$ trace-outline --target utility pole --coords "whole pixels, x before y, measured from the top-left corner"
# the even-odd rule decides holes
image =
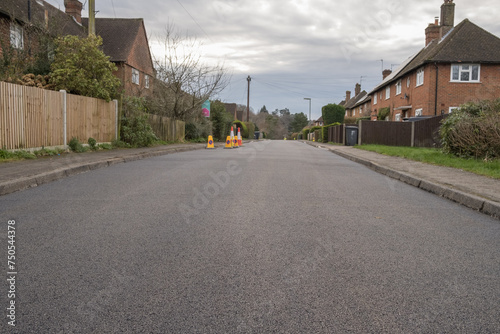
[[[89,36],[94,35],[95,37],[95,0],[89,0],[89,28],[88,26]]]
[[[249,122],[249,108],[250,92],[250,86],[251,78],[249,75],[247,78],[248,85],[247,100],[247,122]]]

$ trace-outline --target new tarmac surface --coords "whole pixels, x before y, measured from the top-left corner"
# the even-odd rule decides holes
[[[461,204],[494,217],[500,218],[500,180],[477,175],[472,173],[457,169],[432,165],[397,157],[391,157],[350,147],[305,141],[303,142],[316,147],[328,150],[343,157],[364,165],[378,172]],[[18,161],[6,163],[0,163],[0,196],[50,182],[76,174],[121,163],[162,155],[206,148],[206,144],[177,144],[150,148],[123,149],[75,154],[70,154],[33,160]],[[216,148],[221,149],[224,143],[217,143]]]
[[[7,316],[0,321],[0,333],[366,333],[495,333],[500,327],[500,225],[498,220],[377,172],[327,150],[292,141],[251,142],[239,149],[193,150],[138,159],[116,155],[131,151],[109,152],[108,160],[94,160],[91,166],[109,165],[86,172],[81,163],[63,166],[70,176],[32,188],[0,196],[0,258],[4,259],[5,276],[11,227],[15,226],[14,274],[14,280],[4,281],[0,296],[0,305],[6,314],[11,301],[15,301],[16,328],[10,327]]]

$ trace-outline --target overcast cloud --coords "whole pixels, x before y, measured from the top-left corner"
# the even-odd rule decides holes
[[[363,89],[369,91],[381,81],[382,59],[384,68],[393,68],[424,47],[424,30],[440,13],[441,0],[360,1],[312,0],[147,0],[96,0],[97,17],[109,17],[144,18],[151,45],[153,56],[161,57],[161,50],[155,42],[163,33],[167,24],[171,23],[182,32],[196,37],[204,44],[203,55],[207,62],[224,62],[233,74],[231,83],[220,96],[221,100],[247,105],[247,76],[251,75],[250,105],[257,112],[264,104],[269,110],[289,108],[292,113],[304,112],[308,114],[309,103],[302,98],[312,97],[312,119],[321,117],[321,107],[329,103],[338,103],[345,98],[346,90],[354,91],[354,85],[361,81]],[[456,0],[455,25],[466,18],[495,35],[500,36],[500,26],[497,22],[500,11],[498,0]],[[51,4],[64,10],[63,0],[45,0]],[[87,1],[81,0],[84,4],[84,11],[88,11]]]

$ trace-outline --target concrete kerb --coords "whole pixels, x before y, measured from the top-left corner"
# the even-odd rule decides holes
[[[362,164],[375,171],[386,176],[393,178],[431,193],[455,202],[467,207],[496,218],[500,220],[500,203],[493,202],[477,196],[470,194],[439,184],[410,175],[406,173],[383,166],[381,166],[371,161],[336,150],[333,148],[328,148],[331,152],[349,160]],[[307,141],[306,143],[312,146],[319,147],[313,143]]]
[[[107,158],[99,161],[89,162],[85,162],[78,164],[74,164],[51,171],[38,174],[33,176],[20,178],[16,180],[5,182],[0,184],[0,196],[27,189],[51,182],[70,176],[114,165],[115,164],[135,161],[152,157],[181,152],[196,150],[204,148],[203,146],[175,148],[167,148],[151,152],[144,152],[133,154],[125,155],[122,157]]]

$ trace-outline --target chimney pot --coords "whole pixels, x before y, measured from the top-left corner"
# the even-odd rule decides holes
[[[383,80],[384,79],[391,74],[392,74],[392,70],[387,69],[382,72],[383,76]]]
[[[346,104],[351,98],[351,91],[346,91]]]
[[[76,21],[81,24],[82,20],[81,18],[82,4],[80,1],[76,0],[64,0],[65,12],[69,15],[75,18]]]
[[[361,90],[361,86],[358,82],[355,87],[355,96],[358,96],[360,94]]]

